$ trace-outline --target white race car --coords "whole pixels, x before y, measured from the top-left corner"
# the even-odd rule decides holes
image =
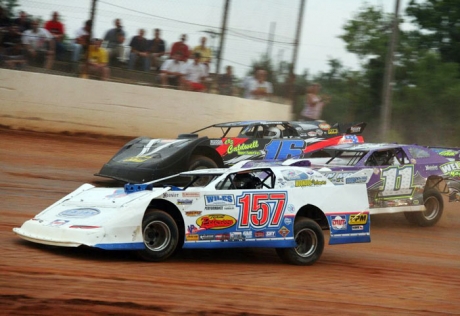
[[[253,167],[243,167],[245,161],[228,169],[207,169],[184,172],[178,175],[189,177],[191,182],[183,187],[168,186],[154,187],[159,182],[164,182],[167,178],[142,184],[128,184],[123,188],[100,188],[86,183],[12,231],[25,239],[37,243],[69,247],[88,246],[111,250],[134,250],[146,261],[164,261],[180,248],[274,247],[285,262],[300,265],[311,265],[320,258],[324,247],[324,238],[322,230],[330,229],[330,244],[370,242],[370,219],[366,183],[362,181],[343,181],[350,184],[334,184],[319,172],[306,167],[266,164],[254,161],[248,163]],[[370,178],[373,169],[359,171],[346,177]],[[206,177],[211,180],[201,187],[193,185]]]

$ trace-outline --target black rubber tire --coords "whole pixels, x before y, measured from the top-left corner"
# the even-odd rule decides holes
[[[174,220],[170,215],[163,211],[155,209],[150,209],[144,216],[142,226],[142,232],[145,248],[136,252],[143,260],[156,262],[163,261],[170,257],[175,252],[178,245],[179,233],[177,225]]]
[[[324,249],[324,236],[321,227],[313,220],[306,218],[298,218],[295,223],[294,228],[294,234],[297,247],[293,248],[277,248],[276,251],[279,256],[284,262],[295,265],[311,265],[319,259]]]
[[[200,155],[192,155],[190,159],[188,170],[208,169],[213,168],[217,168],[218,166],[216,162],[210,158]],[[192,185],[195,186],[204,186],[208,184],[212,179],[211,175],[208,177],[203,177],[199,179]]]
[[[218,166],[216,162],[210,158],[200,155],[192,155],[189,163],[188,170],[206,169],[213,168],[217,168]]]
[[[424,204],[427,210],[418,212],[405,212],[404,214],[407,220],[411,223],[419,226],[426,227],[432,226],[436,224],[440,219],[442,217],[444,204],[442,196],[437,190],[429,189],[424,192]]]

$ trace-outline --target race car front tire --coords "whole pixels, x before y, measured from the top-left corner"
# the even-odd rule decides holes
[[[407,220],[411,223],[419,226],[426,227],[435,225],[440,219],[442,217],[444,204],[442,196],[437,190],[431,189],[427,189],[424,194],[424,203],[426,210],[418,212],[405,212],[404,214]]]
[[[156,262],[163,261],[170,257],[175,251],[178,245],[179,233],[178,227],[174,220],[170,215],[163,211],[155,209],[151,209],[145,214],[142,225],[142,234],[145,248],[138,251],[138,254],[143,260]]]
[[[324,249],[324,236],[321,227],[313,220],[306,218],[299,218],[295,221],[294,228],[294,234],[297,245],[295,248],[277,248],[276,251],[280,258],[287,263],[297,265],[311,265],[319,259]]]

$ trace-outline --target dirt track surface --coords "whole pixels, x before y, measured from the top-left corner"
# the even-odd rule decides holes
[[[71,249],[43,246],[22,240],[13,233],[12,229],[85,182],[95,183],[102,179],[92,176],[126,141],[102,138],[53,135],[0,129],[0,315],[282,315],[460,315],[460,204],[447,204],[442,219],[435,227],[421,228],[409,225],[402,214],[373,216],[371,229],[372,243],[327,246],[320,260],[311,267],[300,267],[283,264],[272,249],[246,249],[218,251],[183,251],[169,261],[162,263],[148,263],[139,260],[129,252],[112,252],[93,249]]]

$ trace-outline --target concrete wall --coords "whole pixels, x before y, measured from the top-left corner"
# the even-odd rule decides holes
[[[178,133],[190,132],[199,128],[221,122],[244,120],[287,120],[291,119],[290,106],[286,105],[203,93],[197,93],[93,80],[0,69],[0,124],[8,127],[50,132],[91,133],[106,135],[135,136],[143,135],[152,137],[175,138]]]

